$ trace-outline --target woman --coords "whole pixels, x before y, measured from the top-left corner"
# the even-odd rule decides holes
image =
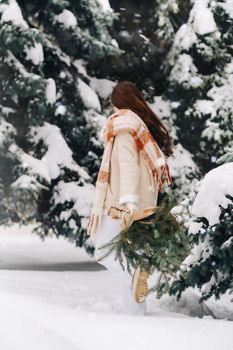
[[[169,185],[172,181],[166,158],[172,155],[174,146],[171,138],[166,128],[146,102],[136,85],[128,81],[122,81],[115,86],[111,94],[111,102],[115,111],[108,119],[101,131],[102,136],[105,142],[103,156],[96,183],[94,203],[89,218],[87,232],[92,238],[95,248],[95,256],[98,261],[104,253],[100,247],[120,232],[123,227],[131,224],[135,217],[146,209],[157,205],[158,194],[165,182]],[[122,269],[118,262],[112,254],[99,261],[103,265],[117,277],[121,279],[124,285],[123,311],[127,313],[144,314],[146,306],[145,297],[148,291],[147,280],[148,275],[137,268],[132,277],[127,271]],[[125,214],[117,216],[112,213]]]

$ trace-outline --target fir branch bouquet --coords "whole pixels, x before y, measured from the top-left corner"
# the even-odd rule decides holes
[[[133,221],[129,226],[125,228],[115,237],[100,248],[106,250],[101,260],[108,256],[111,253],[115,254],[114,258],[119,261],[123,270],[125,270],[124,263],[126,259],[127,269],[130,274],[138,265],[142,269],[147,270],[150,276],[155,271],[160,272],[157,274],[158,279],[154,287],[151,288],[150,291],[157,291],[158,296],[162,295],[169,287],[169,281],[173,274],[178,271],[181,264],[189,252],[189,248],[187,230],[183,222],[179,222],[175,216],[171,212],[171,207],[165,198],[152,214],[142,219]]]

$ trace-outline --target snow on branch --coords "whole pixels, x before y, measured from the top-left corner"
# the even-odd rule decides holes
[[[23,28],[26,29],[29,27],[25,20],[23,18],[21,10],[18,4],[15,0],[9,0],[9,4],[1,4],[0,7],[0,13],[2,13],[1,20],[1,22],[8,22],[10,21],[15,25]]]
[[[54,17],[55,20],[64,25],[64,27],[68,29],[72,27],[76,27],[77,25],[77,20],[74,14],[70,11],[66,9],[64,9],[61,13],[55,16]]]
[[[87,217],[91,208],[94,192],[94,186],[91,184],[85,184],[84,186],[80,186],[75,182],[65,182],[62,180],[57,184],[56,189],[54,192],[54,204],[64,203],[66,201],[70,202],[73,201],[74,205],[71,209],[78,212],[80,216],[85,217]],[[68,211],[64,212],[68,213]]]
[[[61,173],[61,168],[66,168],[78,173],[84,180],[88,180],[89,176],[87,172],[82,168],[74,161],[72,156],[72,152],[62,135],[61,130],[55,125],[50,124],[46,121],[43,126],[33,128],[36,133],[33,137],[36,143],[43,139],[44,143],[48,148],[41,161],[43,161],[47,168],[51,179],[57,178]]]
[[[192,214],[198,217],[205,217],[208,221],[210,225],[216,225],[219,221],[219,217],[221,213],[221,209],[220,204],[224,209],[231,203],[230,199],[225,196],[229,195],[233,197],[233,162],[230,163],[224,164],[212,170],[207,173],[202,181],[199,191],[194,202],[191,210]]]
[[[103,11],[106,12],[110,12],[108,11],[112,12],[112,9],[110,5],[109,0],[98,0],[98,1],[101,6]]]
[[[93,90],[83,81],[79,78],[78,79],[78,84],[80,95],[84,104],[87,109],[91,108],[99,112],[101,111],[101,107],[99,99],[97,95],[94,90]]]
[[[206,35],[213,32],[217,31],[217,27],[214,18],[212,11],[207,7],[208,5],[208,0],[197,0],[199,1],[195,1],[195,3],[190,15],[191,22],[196,33],[200,35]]]
[[[38,177],[38,176],[43,179],[49,184],[51,181],[50,175],[48,169],[46,165],[43,161],[32,156],[26,153],[19,147],[14,143],[12,143],[9,148],[9,151],[15,155],[18,159],[20,162],[23,169],[27,169],[27,170],[29,174],[30,175]]]

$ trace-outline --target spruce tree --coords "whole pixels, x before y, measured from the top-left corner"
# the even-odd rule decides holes
[[[103,149],[98,132],[105,119],[102,114],[102,108],[114,83],[110,81],[97,79],[88,75],[86,67],[106,56],[115,56],[121,54],[116,42],[110,35],[113,15],[110,11],[104,12],[100,2],[96,0],[69,1],[65,0],[30,1],[0,0],[0,85],[0,116],[1,136],[0,148],[1,156],[0,181],[1,209],[0,224],[10,225],[15,222],[25,224],[29,222],[38,222],[36,232],[43,237],[51,232],[67,237],[81,247],[86,239],[85,228],[90,206],[92,202],[94,183]]]
[[[170,99],[175,123],[178,129],[178,138],[181,143],[193,156],[203,175],[208,171],[216,166],[216,159],[225,153],[225,147],[229,146],[233,138],[233,107],[232,103],[233,81],[233,66],[232,55],[233,33],[233,13],[231,0],[217,1],[201,0],[194,3],[187,22],[180,27],[175,36],[173,45],[164,64],[164,71],[167,75],[168,89],[165,96]]]
[[[155,94],[160,95],[166,89],[163,72],[159,69],[166,56],[173,40],[173,38],[180,25],[186,21],[190,6],[190,0],[181,1],[177,0],[150,0],[144,1],[140,0],[136,1],[132,0],[109,0],[110,3],[116,15],[114,21],[113,34],[119,45],[124,52],[121,56],[115,59],[110,62],[104,58],[103,65],[94,65],[98,74],[109,74],[113,80],[130,80],[137,84],[143,91],[146,97],[151,100]],[[163,38],[162,33],[166,34]]]

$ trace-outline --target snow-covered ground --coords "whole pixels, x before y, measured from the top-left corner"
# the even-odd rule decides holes
[[[15,227],[1,230],[0,237],[0,350],[7,350],[75,350],[110,349],[145,350],[149,349],[168,350],[197,349],[201,350],[230,349],[232,345],[233,322],[225,319],[233,319],[233,296],[226,296],[218,301],[211,299],[204,306],[198,304],[198,295],[196,291],[190,290],[186,292],[180,302],[176,302],[174,298],[165,296],[158,301],[152,294],[147,299],[147,315],[141,316],[121,315],[121,284],[110,273],[88,256],[84,251],[61,239],[50,238],[43,242],[37,236],[30,234],[32,227]],[[218,318],[216,320],[210,314]]]

